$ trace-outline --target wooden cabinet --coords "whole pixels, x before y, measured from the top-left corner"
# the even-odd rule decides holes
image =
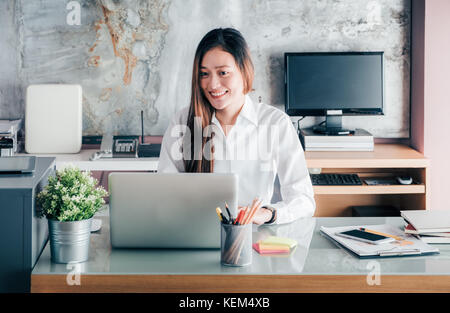
[[[405,145],[393,144],[376,144],[373,152],[305,152],[308,168],[320,168],[322,173],[357,173],[363,181],[363,186],[314,186],[315,198],[317,206],[315,216],[351,216],[351,207],[369,205],[391,205],[403,210],[429,209],[430,203],[430,161],[420,153]],[[394,178],[400,175],[407,175],[413,177],[413,185],[382,185],[370,186],[364,183],[364,179],[371,178]]]

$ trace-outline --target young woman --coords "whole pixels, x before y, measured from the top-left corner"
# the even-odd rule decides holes
[[[190,106],[180,110],[170,124],[164,136],[159,161],[158,172],[209,172],[220,173],[233,172],[239,175],[239,206],[250,205],[255,196],[262,200],[263,206],[256,212],[253,222],[257,224],[269,223],[287,223],[301,217],[313,216],[315,209],[313,191],[303,152],[294,127],[286,113],[271,106],[253,102],[247,94],[252,90],[254,71],[247,44],[239,31],[229,28],[223,29],[219,28],[208,32],[199,43],[194,57]],[[274,189],[274,185],[277,175],[279,180],[282,200],[271,204]]]

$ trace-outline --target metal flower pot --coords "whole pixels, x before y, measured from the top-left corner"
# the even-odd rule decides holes
[[[91,219],[69,222],[61,222],[57,220],[48,219],[51,255],[52,261],[56,263],[78,263],[87,261],[89,257],[89,248],[91,228],[92,218]]]

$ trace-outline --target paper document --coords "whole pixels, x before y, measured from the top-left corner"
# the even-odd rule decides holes
[[[338,243],[345,248],[351,251],[361,257],[376,257],[395,256],[418,255],[439,253],[438,249],[423,242],[412,235],[406,234],[400,229],[388,224],[381,225],[366,225],[356,226],[334,227],[326,227],[322,226],[320,230],[326,236]],[[335,233],[362,228],[380,233],[387,234],[396,239],[396,241],[377,245],[354,240],[337,236]]]

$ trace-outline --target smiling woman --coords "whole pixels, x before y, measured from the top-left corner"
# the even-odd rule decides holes
[[[257,196],[261,201],[262,206],[255,211],[253,222],[257,224],[290,222],[300,217],[313,216],[315,209],[313,191],[302,148],[290,119],[285,113],[269,105],[258,103],[253,103],[248,94],[252,89],[254,70],[247,43],[239,31],[229,28],[223,29],[219,28],[208,32],[199,43],[194,60],[190,106],[179,111],[168,127],[163,139],[158,167],[158,172],[237,173],[239,178],[238,204],[243,207],[249,205]],[[278,175],[282,201],[271,204],[275,180]]]
[[[239,31],[229,28],[224,29],[215,29],[206,34],[200,42],[195,53],[192,80],[191,105],[189,112],[187,125],[190,129],[191,137],[194,133],[195,117],[201,118],[202,129],[211,124],[212,113],[216,112],[215,117],[219,120],[226,136],[229,129],[234,123],[245,100],[245,95],[251,91],[254,75],[253,65],[247,44]],[[191,158],[185,161],[186,172],[213,172],[215,159],[204,156],[200,159],[193,157],[199,153],[194,150],[196,145],[191,145]],[[204,137],[202,144],[202,150],[210,138]],[[213,137],[214,132],[210,132]]]

